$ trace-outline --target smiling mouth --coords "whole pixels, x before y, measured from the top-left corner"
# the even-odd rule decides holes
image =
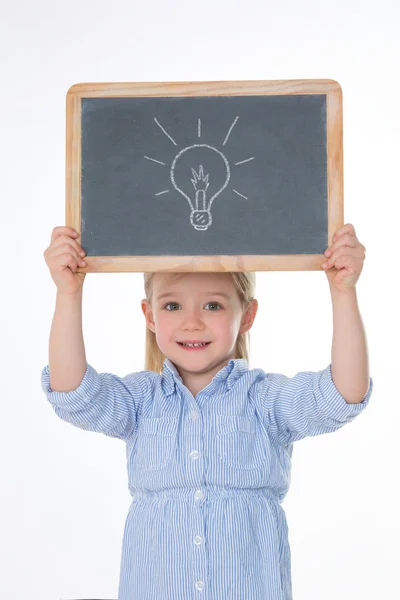
[[[197,349],[201,349],[207,347],[211,342],[200,343],[192,344],[187,344],[179,342],[176,342],[183,348],[193,350]]]

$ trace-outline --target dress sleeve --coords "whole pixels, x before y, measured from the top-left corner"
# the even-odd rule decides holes
[[[286,445],[309,436],[314,436],[335,431],[351,421],[367,407],[373,388],[373,381],[370,377],[369,389],[362,402],[353,404],[347,403],[336,387],[332,378],[331,365],[318,372],[299,372],[292,378],[279,374],[267,374],[262,395],[263,414],[266,415],[271,432],[281,445]]]
[[[133,373],[122,378],[110,373],[98,373],[91,365],[87,364],[86,371],[80,384],[76,389],[68,392],[53,391],[50,386],[50,379],[49,364],[42,370],[41,377],[42,388],[55,412],[61,419],[79,428],[126,440],[131,436],[136,427],[138,410],[139,410],[147,389],[145,372]]]

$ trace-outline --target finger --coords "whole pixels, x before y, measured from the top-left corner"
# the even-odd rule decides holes
[[[362,254],[360,254],[356,248],[354,250],[344,246],[342,246],[327,260],[325,262],[330,269],[333,266],[337,266],[339,258],[346,257],[350,259],[356,259],[362,264],[364,259]]]
[[[349,247],[356,248],[359,244],[358,240],[353,236],[349,234],[343,234],[337,241],[327,248],[328,249],[324,252],[325,256],[329,256],[333,254],[338,247],[344,246]]]
[[[77,267],[78,269],[78,264],[76,258],[68,253],[64,253],[66,254],[61,254],[50,261],[50,266],[53,271],[63,271],[69,267],[73,273],[76,273]]]
[[[334,262],[341,256],[346,255],[354,257],[359,259],[363,261],[365,257],[365,254],[360,244],[355,247],[351,247],[344,245],[337,248],[328,259]]]
[[[68,266],[73,273],[75,274],[77,270],[78,266],[77,262],[74,258],[70,256],[68,262]]]
[[[331,266],[335,267],[338,270],[345,269],[352,273],[356,272],[361,271],[362,267],[362,261],[357,257],[350,255],[341,255],[335,260]]]
[[[62,245],[54,247],[53,246],[53,250],[50,255],[49,259],[51,260],[55,258],[57,259],[61,256],[67,255],[69,254],[73,256],[78,263],[80,263],[83,259],[83,257],[69,244],[67,243]]]
[[[72,227],[66,226],[58,226],[53,229],[51,236],[51,243],[59,236],[63,234],[66,234],[75,238],[79,236],[78,232],[74,229]]]
[[[336,230],[332,238],[332,241],[336,241],[341,235],[348,233],[356,238],[356,233],[353,225],[349,223],[348,223]]]
[[[60,256],[66,255],[70,255],[81,265],[82,261],[84,260],[84,256],[80,255],[70,244],[66,243],[58,246],[52,246],[47,249],[44,253],[44,257],[47,264],[52,268],[55,262],[59,264],[59,260]]]
[[[51,248],[56,248],[63,245],[67,244],[74,248],[77,253],[83,256],[85,253],[83,249],[78,242],[67,235],[61,234],[63,235],[61,235],[55,239],[51,246]]]

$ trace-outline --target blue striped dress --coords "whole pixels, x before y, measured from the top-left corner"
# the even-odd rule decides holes
[[[347,404],[332,381],[331,365],[318,372],[301,371],[292,378],[278,373],[266,373],[261,369],[249,369],[246,359],[233,359],[217,373],[209,384],[194,397],[184,384],[174,364],[166,357],[161,375],[151,371],[140,371],[120,377],[110,373],[98,373],[89,363],[80,386],[71,392],[51,391],[48,365],[42,371],[42,387],[57,416],[77,427],[124,440],[126,447],[128,486],[132,498],[123,533],[118,600],[292,600],[291,559],[286,518],[281,503],[289,488],[293,442],[303,438],[333,432],[354,419],[368,404],[373,384],[372,379],[366,396],[360,404]]]

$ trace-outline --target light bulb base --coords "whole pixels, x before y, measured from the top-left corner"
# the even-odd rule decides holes
[[[193,210],[190,215],[190,221],[193,226],[196,230],[207,230],[210,225],[211,225],[212,221],[212,217],[211,213],[207,210]]]

